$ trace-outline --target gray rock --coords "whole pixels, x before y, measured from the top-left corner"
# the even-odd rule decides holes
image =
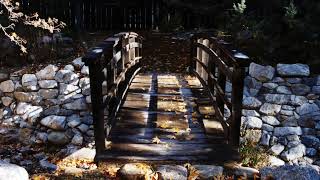
[[[80,58],[76,58],[76,59],[72,61],[72,65],[77,69],[80,70],[84,64],[83,60],[82,62],[82,57],[78,57]]]
[[[26,87],[31,86],[37,86],[37,79],[36,75],[32,74],[24,74],[22,77],[22,86]]]
[[[281,105],[266,103],[264,103],[260,108],[260,112],[267,115],[275,115],[280,112],[281,108]]]
[[[58,145],[63,145],[67,144],[70,140],[69,139],[65,134],[64,132],[54,131],[53,131],[49,133],[48,136],[48,141],[53,144]]]
[[[86,124],[88,125],[92,125],[93,123],[93,117],[90,115],[85,115],[85,116],[81,118],[81,121]]]
[[[81,74],[88,75],[89,75],[89,67],[87,66],[83,66],[81,70]]]
[[[188,174],[188,172],[186,168],[182,166],[176,165],[161,165],[156,168],[156,171],[160,173],[160,177],[164,180],[169,180],[173,179],[178,180],[187,180]]]
[[[300,141],[300,139],[298,135],[290,135],[286,137],[288,141]]]
[[[268,124],[275,126],[280,125],[280,122],[277,120],[279,119],[277,119],[273,116],[263,116],[262,119],[262,121]]]
[[[67,120],[68,123],[67,123],[69,127],[74,128],[81,124],[81,121],[80,116],[74,114],[74,115],[68,117]]]
[[[43,69],[36,73],[36,78],[37,76],[38,80],[50,80],[54,79],[54,78],[56,74],[56,72],[58,69],[59,68],[53,65],[49,65],[47,66]]]
[[[75,70],[73,65],[69,64],[65,66],[64,69],[65,70],[74,71]]]
[[[86,133],[89,129],[89,126],[85,124],[82,124],[77,127],[82,133]]]
[[[312,88],[312,92],[316,94],[320,94],[320,84],[319,86],[315,86]]]
[[[250,108],[248,109],[253,108],[251,109],[259,108],[262,104],[257,98],[253,97],[246,97],[247,98],[244,98],[243,102],[243,106],[246,108]]]
[[[258,170],[253,168],[247,167],[245,167],[239,166],[234,169],[234,174],[238,176],[241,176],[249,178],[253,178],[254,176],[259,174],[259,171]]]
[[[270,166],[281,166],[285,165],[285,162],[282,160],[274,156],[269,156],[269,160],[268,158]]]
[[[58,116],[53,115],[49,116],[48,116],[44,118],[40,121],[41,124],[52,129],[58,130],[62,130],[66,129],[66,117],[62,116]]]
[[[218,177],[222,176],[223,172],[223,170],[224,170],[222,166],[206,165],[194,165],[193,167],[196,169],[199,174],[199,178],[204,179],[215,179],[213,178]]]
[[[298,95],[304,95],[308,94],[311,90],[312,89],[308,86],[304,84],[293,84],[291,87],[291,89],[293,93],[293,94]]]
[[[306,148],[306,155],[310,157],[314,157],[317,153],[317,150],[313,148]]]
[[[10,93],[14,91],[14,86],[15,86],[12,80],[6,80],[8,81],[4,81],[0,83],[0,91],[7,93]]]
[[[81,134],[75,134],[71,141],[72,144],[77,145],[82,145],[83,143],[83,136],[82,138]]]
[[[244,134],[245,134],[243,138],[244,140],[245,141],[254,143],[258,143],[260,141],[261,137],[261,130],[257,130],[247,129]]]
[[[320,178],[320,176],[318,172],[313,168],[309,166],[300,166],[290,165],[287,165],[278,167],[274,168],[270,167],[265,167],[260,170],[261,178],[262,179],[269,179],[271,178],[279,180],[286,180],[290,179],[295,180],[319,180]]]
[[[254,89],[258,91],[261,89],[262,85],[262,83],[257,80],[256,79],[249,76],[246,77],[244,83],[245,81],[245,86],[246,86],[250,89]]]
[[[41,133],[37,133],[36,137],[37,135],[37,139],[39,139],[42,143],[46,143],[48,139],[48,134],[43,132],[39,132]]]
[[[11,106],[9,105],[13,102],[13,98],[9,97],[1,97],[2,104],[5,106]]]
[[[44,99],[52,99],[56,98],[59,94],[59,91],[56,89],[40,89],[39,91],[39,95]]]
[[[24,92],[14,92],[14,97],[18,100],[16,101],[23,102],[30,102],[34,99],[34,95],[36,94]]]
[[[79,79],[78,75],[73,72],[69,70],[60,70],[56,73],[55,78],[55,80],[58,82],[63,83],[76,85],[78,83]]]
[[[290,116],[294,116],[294,112],[290,110],[281,110],[280,113],[281,115]]]
[[[58,87],[58,83],[54,80],[42,80],[38,81],[40,88],[46,89],[50,89]]]
[[[59,93],[63,95],[67,95],[71,93],[76,93],[80,92],[80,88],[77,86],[70,84],[66,84],[62,83],[60,84]]]
[[[249,68],[249,72],[250,76],[251,76],[259,80],[260,81],[264,82],[269,81],[273,79],[275,73],[275,69],[273,67],[269,66],[263,66],[258,64],[252,63],[251,63]]]
[[[292,94],[291,90],[286,86],[279,86],[278,88],[277,86],[276,92],[281,94],[285,94],[289,95]]]
[[[263,83],[263,87],[264,87],[271,90],[277,88],[279,85],[275,83]]]
[[[318,106],[314,103],[306,103],[296,109],[297,113],[302,116],[303,115],[309,114],[313,112],[318,111],[320,110]]]
[[[278,64],[277,67],[277,71],[279,75],[284,76],[309,76],[310,74],[310,69],[308,65],[302,64]]]
[[[293,105],[300,105],[300,106],[308,102],[308,99],[306,97],[302,96],[295,96],[291,103]]]
[[[150,175],[153,173],[152,169],[149,165],[143,164],[143,167],[145,168],[141,168],[142,164],[140,163],[130,163],[123,165],[118,171],[118,173],[121,179],[127,180],[136,179],[144,179],[145,175]]]
[[[290,84],[297,84],[302,82],[302,79],[300,78],[296,78],[290,77],[292,78],[286,78],[286,82],[288,82]]]
[[[302,135],[302,129],[299,127],[275,127],[274,131],[274,135],[277,136],[281,136],[296,135]]]
[[[252,129],[256,129],[254,128],[260,129],[262,127],[262,123],[261,119],[257,118],[258,117],[254,117],[248,116],[250,117],[242,117],[243,125],[247,128]]]
[[[282,110],[287,110],[291,111],[295,110],[295,107],[294,106],[284,105],[282,106]]]
[[[81,160],[85,159],[92,162],[94,161],[94,158],[96,154],[96,150],[95,149],[85,148],[81,148],[81,149],[76,151],[64,159],[69,160],[73,160],[73,161],[77,160]]]
[[[39,162],[41,167],[44,169],[51,171],[55,171],[59,168],[54,164],[53,164],[48,161],[47,161],[46,157],[45,159],[40,160],[40,162]]]
[[[281,155],[281,156],[284,160],[289,161],[295,160],[295,159],[303,157],[306,153],[306,147],[302,144],[300,144],[294,147],[289,149],[290,150],[284,151]]]
[[[79,82],[79,87],[81,88],[83,96],[84,95],[90,95],[90,79],[86,77],[85,78],[81,78]]]
[[[14,164],[10,164],[10,163],[4,161],[0,161],[0,180],[29,180],[29,177],[28,173],[24,168]]]
[[[293,97],[292,95],[276,94],[266,94],[265,97],[266,102],[276,104],[290,104],[291,100]]]
[[[260,139],[260,144],[265,146],[269,146],[270,138],[271,138],[270,134],[266,133],[262,133],[261,140]]]
[[[274,128],[274,127],[268,124],[263,124],[262,126],[262,130],[268,131],[269,132],[273,132]]]
[[[282,153],[285,148],[286,147],[280,144],[276,144],[272,146],[269,151],[274,155],[278,155]]]
[[[310,135],[306,135],[301,137],[301,142],[307,147],[315,148],[316,149],[320,150],[320,141],[317,137]]]
[[[87,110],[87,105],[85,99],[81,98],[82,99],[78,99],[70,103],[68,103],[62,106],[66,109],[73,110]]]
[[[248,116],[259,117],[260,115],[257,111],[253,110],[249,110],[243,109],[242,112],[243,117],[244,116]]]

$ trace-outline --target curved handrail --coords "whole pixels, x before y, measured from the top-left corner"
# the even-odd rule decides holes
[[[92,107],[92,111],[94,122],[94,129],[97,155],[96,158],[105,151],[105,139],[116,122],[116,115],[131,82],[140,69],[140,60],[142,57],[142,42],[143,38],[136,33],[132,32],[122,32],[109,37],[95,47],[90,49],[82,59],[89,68]]]
[[[210,34],[199,33],[191,37],[191,54],[189,71],[197,76],[203,86],[208,92],[214,108],[216,117],[221,123],[224,129],[225,136],[229,141],[229,143],[235,146],[239,146],[239,141],[241,120],[243,91],[243,87],[245,74],[245,69],[249,64],[249,57],[243,55],[242,57],[238,56],[239,52],[231,48],[230,44],[209,35]],[[226,82],[231,82],[232,86],[231,95],[231,101],[226,90]],[[225,113],[225,108],[229,109],[232,115],[228,116]]]

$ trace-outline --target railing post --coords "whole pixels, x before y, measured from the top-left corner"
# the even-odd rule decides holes
[[[232,119],[230,123],[230,128],[231,128],[229,141],[230,140],[232,145],[236,147],[240,147],[239,146],[240,128],[241,124],[242,108],[243,92],[244,87],[245,69],[242,67],[234,67],[234,71],[232,77],[232,104]]]
[[[197,51],[194,44],[195,42],[196,44],[196,40],[193,36],[191,39],[190,50],[190,60],[189,64],[190,66],[190,70],[195,70],[196,66],[195,64],[196,64],[194,60],[195,54],[196,56]]]
[[[104,113],[103,106],[102,85],[102,78],[104,75],[101,70],[101,68],[100,61],[99,61],[95,59],[86,58],[85,56],[84,61],[89,68],[90,86],[91,91],[92,111],[94,122],[93,121],[94,127],[94,133],[95,139],[96,153],[97,155],[103,153],[105,150],[105,134]]]

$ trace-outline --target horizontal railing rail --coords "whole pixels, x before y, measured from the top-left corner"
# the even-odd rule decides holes
[[[202,84],[209,93],[210,98],[215,111],[215,118],[221,122],[225,133],[225,137],[227,138],[229,143],[235,146],[239,145],[241,118],[242,109],[243,89],[245,74],[245,69],[249,64],[249,58],[243,54],[231,48],[230,44],[211,36],[207,34],[195,34],[191,39],[191,54],[189,71],[196,75]],[[226,91],[226,84],[231,83],[231,98],[227,96],[230,95]]]

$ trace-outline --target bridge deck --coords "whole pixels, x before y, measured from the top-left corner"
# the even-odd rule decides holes
[[[107,150],[99,158],[106,160],[147,161],[181,161],[190,162],[194,161],[209,162],[224,162],[238,159],[238,153],[226,144],[221,124],[215,120],[212,106],[210,106],[208,97],[196,78],[179,74],[170,74],[144,73],[136,76],[130,87],[125,101],[118,114],[118,120],[116,126],[112,129],[108,138],[109,144]]]

